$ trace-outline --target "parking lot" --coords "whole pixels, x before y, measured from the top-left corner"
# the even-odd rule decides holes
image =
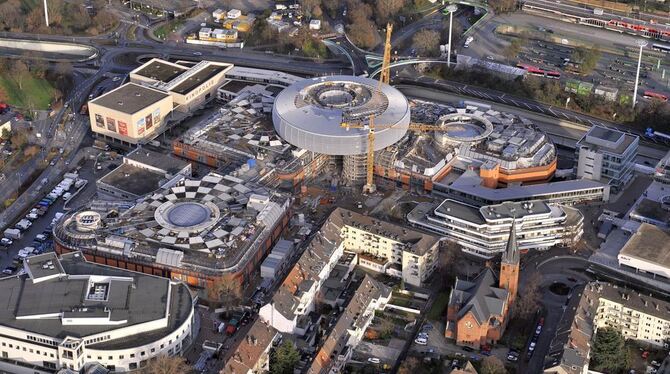
[[[61,215],[66,212],[65,201],[62,197],[68,192],[73,195],[67,205],[69,209],[90,198],[95,192],[95,182],[84,184],[79,191],[73,184],[69,191],[65,191],[49,206],[44,214],[31,220],[31,224],[29,228],[22,230],[20,239],[12,239],[12,244],[7,246],[0,247],[0,268],[7,271],[2,275],[10,275],[16,272],[9,273],[8,267],[16,267],[16,271],[20,271],[21,265],[18,257],[20,252],[24,255],[28,253],[22,250],[27,247],[33,247],[37,250],[33,253],[40,253],[53,250],[53,243],[51,239],[51,226],[52,222],[57,215]],[[93,174],[92,161],[87,161],[82,167],[80,171],[79,177],[90,181]],[[46,240],[35,240],[41,234],[47,236]],[[40,205],[36,203],[31,206],[31,210]],[[25,212],[21,219],[25,219],[29,212]],[[57,183],[61,180],[50,182]]]

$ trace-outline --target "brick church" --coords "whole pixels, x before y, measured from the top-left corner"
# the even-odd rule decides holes
[[[457,279],[451,292],[448,306],[445,336],[451,339],[455,339],[457,345],[480,349],[483,345],[496,343],[503,335],[508,319],[509,310],[516,297],[518,288],[520,256],[516,239],[515,223],[513,223],[508,240],[506,250],[502,255],[500,272],[498,280],[494,271],[490,267],[486,267],[477,277],[472,280]]]

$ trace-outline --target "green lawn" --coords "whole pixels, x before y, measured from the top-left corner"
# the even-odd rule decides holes
[[[428,319],[433,320],[439,320],[443,318],[445,310],[449,301],[449,292],[443,291],[438,294],[427,315]]]
[[[166,39],[169,34],[173,32],[184,24],[184,20],[180,19],[174,19],[167,22],[157,28],[154,32],[155,36],[161,39]]]
[[[7,94],[9,104],[18,108],[42,110],[47,109],[53,98],[54,89],[49,82],[43,79],[38,79],[31,77],[27,72],[22,84],[22,89],[19,89],[17,82],[6,75],[0,76],[0,88]]]

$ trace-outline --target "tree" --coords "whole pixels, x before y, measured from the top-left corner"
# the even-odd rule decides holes
[[[293,374],[294,368],[300,359],[299,353],[291,341],[286,340],[271,354],[270,361],[270,372],[274,374]]]
[[[501,13],[499,14],[511,12],[516,9],[517,3],[516,5],[516,0],[496,0],[489,2],[489,4],[494,11],[496,13]]]
[[[461,249],[459,245],[453,242],[449,241],[440,248],[439,253],[438,266],[439,272],[442,277],[442,282],[445,286],[453,284],[457,275],[458,263],[461,258]]]
[[[503,54],[508,61],[511,61],[517,58],[517,56],[521,50],[524,44],[522,40],[520,39],[513,39],[509,46],[507,46],[503,52]]]
[[[141,374],[181,374],[190,372],[191,368],[186,363],[184,358],[179,356],[173,356],[161,355],[149,361],[149,363],[141,370]]]
[[[18,85],[21,90],[23,89],[22,83],[29,71],[28,67],[24,61],[20,60],[15,60],[10,64],[9,71],[15,81]]]
[[[353,23],[347,27],[348,35],[352,42],[357,46],[363,48],[370,48],[374,47],[377,43],[376,28],[374,24],[371,20],[358,17]]]
[[[364,3],[360,0],[347,0],[348,16],[351,23],[355,23],[357,20],[364,19],[370,19],[373,13],[372,8],[369,4]]]
[[[3,128],[0,137],[1,138],[5,140],[9,139],[11,136],[11,131],[9,129],[5,128]]]
[[[305,14],[310,18],[313,16],[314,9],[320,5],[322,1],[318,0],[300,0],[300,3]]]
[[[386,23],[396,16],[400,10],[405,6],[405,0],[376,0],[377,19],[379,20],[379,24],[382,25]]]
[[[600,58],[600,51],[598,47],[591,48],[581,47],[576,47],[573,51],[571,55],[572,60],[579,63],[579,70],[581,74],[587,75],[591,73],[595,68]]]
[[[494,356],[486,356],[482,361],[480,372],[480,374],[506,374],[508,370],[506,370],[503,362],[498,358]]]
[[[540,288],[541,276],[536,270],[526,280],[522,292],[520,292],[512,307],[512,314],[514,319],[526,320],[530,319],[538,310],[540,298]]]
[[[210,283],[207,289],[208,298],[214,301],[219,301],[229,305],[237,305],[241,300],[241,292],[240,288],[236,282],[232,282],[229,280],[222,277],[218,277]]]
[[[596,371],[612,373],[625,373],[630,364],[630,358],[625,346],[625,340],[621,333],[613,328],[606,327],[598,329],[595,338],[591,351],[591,358],[589,367]]]
[[[434,56],[439,54],[440,33],[436,31],[432,30],[422,30],[413,35],[413,45],[421,55],[428,56]]]
[[[399,374],[412,374],[416,373],[419,368],[419,362],[418,358],[411,356],[404,360],[399,368],[398,373]]]

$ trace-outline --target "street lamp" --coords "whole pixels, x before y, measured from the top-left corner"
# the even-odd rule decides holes
[[[48,9],[47,6],[47,0],[45,0],[43,1],[44,5],[44,9],[45,15],[46,26],[49,27]]]
[[[448,6],[447,5],[446,9],[449,13],[449,30],[448,47],[447,56],[448,68],[450,68],[451,60],[452,35],[453,16],[454,12],[458,10],[458,6],[456,4],[452,4]]]
[[[645,40],[639,39],[635,42],[639,47],[639,54],[637,68],[636,76],[635,80],[634,93],[632,103],[633,108],[634,110],[637,100],[637,94],[639,78],[641,63],[642,51],[645,46],[649,43]]]

